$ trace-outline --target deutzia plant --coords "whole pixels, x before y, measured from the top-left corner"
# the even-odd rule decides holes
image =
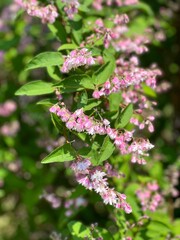
[[[159,30],[156,26],[155,21],[151,21],[152,11],[148,5],[137,0],[123,0],[97,1],[87,0],[83,1],[71,0],[40,1],[36,0],[15,0],[14,2],[24,15],[39,19],[39,24],[46,25],[56,45],[56,51],[40,52],[29,61],[26,66],[26,71],[32,71],[39,68],[46,68],[49,81],[37,80],[27,83],[17,90],[16,95],[25,95],[30,96],[49,95],[37,103],[46,107],[46,112],[50,111],[48,117],[52,119],[52,126],[57,129],[57,135],[63,137],[61,144],[42,160],[43,164],[62,163],[71,173],[71,178],[78,183],[75,190],[80,206],[87,206],[88,202],[95,205],[99,203],[108,209],[109,216],[115,221],[118,229],[107,231],[96,226],[86,227],[79,222],[69,222],[68,227],[74,239],[144,239],[142,238],[135,238],[137,234],[136,228],[150,223],[150,217],[143,213],[147,211],[155,211],[164,202],[158,183],[142,177],[133,181],[133,171],[145,168],[146,163],[150,161],[151,150],[156,146],[147,138],[154,130],[154,121],[158,114],[156,110],[156,100],[158,85],[158,79],[162,77],[162,72],[155,63],[145,67],[142,63],[142,54],[148,54],[150,44],[158,40],[157,35]],[[56,207],[61,205],[61,201],[52,194],[43,193],[42,197]],[[67,218],[73,214],[72,206],[77,201],[68,199],[65,205]],[[81,195],[88,195],[85,201]],[[143,24],[146,18],[151,19]],[[131,179],[130,185],[127,178]]]

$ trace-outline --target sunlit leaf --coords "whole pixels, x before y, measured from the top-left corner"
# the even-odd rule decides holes
[[[122,128],[126,126],[129,122],[133,114],[133,104],[129,104],[123,111],[122,113],[119,113],[119,115],[117,119],[115,124],[117,128]]]
[[[64,62],[62,54],[58,52],[43,52],[34,57],[27,65],[25,69],[26,70],[34,69],[39,68],[53,66],[58,66],[62,64]]]
[[[54,91],[53,84],[51,83],[46,82],[39,80],[35,81],[33,81],[28,83],[24,85],[19,89],[15,92],[15,95],[23,95],[32,96],[48,94],[52,93]]]
[[[67,143],[62,146],[57,148],[47,156],[41,161],[44,164],[48,163],[61,162],[71,161],[74,160],[76,158],[76,154],[75,150],[71,147],[71,145]]]

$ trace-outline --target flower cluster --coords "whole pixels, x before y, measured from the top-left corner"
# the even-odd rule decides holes
[[[0,134],[6,136],[15,136],[19,130],[20,129],[20,125],[18,121],[14,120],[12,122],[3,124],[0,128]]]
[[[122,97],[124,101],[125,104],[133,103],[137,108],[136,111],[137,113],[142,114],[144,111],[146,116],[147,114],[147,110],[152,113],[152,112],[155,111],[153,107],[157,105],[156,101],[149,100],[144,94],[143,96],[143,91],[142,89],[136,90],[138,89],[127,89],[122,92]]]
[[[67,73],[72,69],[74,69],[80,66],[89,66],[95,64],[95,61],[91,54],[92,53],[87,50],[89,49],[83,48],[84,49],[76,50],[71,51],[68,56],[65,56],[65,61],[61,69],[61,70],[63,73]]]
[[[144,129],[145,126],[147,126],[149,131],[153,133],[154,129],[153,122],[155,117],[150,115],[149,117],[148,115],[150,111],[156,113],[153,106],[156,106],[156,102],[149,100],[144,93],[144,87],[148,86],[148,87],[152,88],[158,92],[162,91],[169,88],[165,84],[161,86],[157,86],[157,78],[162,75],[162,72],[157,68],[155,64],[150,68],[146,69],[139,66],[139,60],[137,55],[141,54],[148,51],[147,45],[153,38],[153,33],[152,29],[147,29],[146,34],[142,35],[136,35],[128,36],[124,33],[128,31],[127,23],[129,22],[129,17],[125,14],[121,15],[117,15],[110,19],[114,24],[114,25],[111,29],[107,29],[102,19],[97,19],[93,28],[94,34],[87,38],[87,43],[89,44],[94,41],[99,39],[104,38],[104,47],[108,48],[110,44],[117,52],[121,52],[120,58],[116,60],[116,68],[114,73],[103,85],[97,86],[93,93],[93,97],[97,99],[103,96],[107,96],[113,93],[121,92],[124,104],[133,103],[136,109],[136,113],[142,115],[139,117],[131,119],[131,123],[139,127],[139,129]],[[103,60],[99,58],[99,64],[103,64]]]
[[[9,116],[16,110],[17,106],[15,102],[11,100],[8,100],[2,104],[0,104],[0,116],[4,117],[8,117]]]
[[[155,96],[155,91],[159,92],[168,87],[163,87],[157,86],[157,77],[162,76],[162,72],[161,72],[154,63],[150,68],[143,68],[139,66],[139,59],[137,55],[141,54],[148,51],[147,44],[151,41],[152,37],[152,31],[148,30],[146,31],[146,35],[133,35],[129,37],[124,33],[128,31],[127,23],[129,22],[129,17],[125,14],[121,15],[115,15],[114,18],[110,18],[109,20],[114,23],[113,27],[110,29],[106,28],[105,24],[102,19],[97,19],[93,27],[93,34],[89,36],[83,44],[90,44],[97,40],[103,39],[104,47],[107,48],[111,45],[117,52],[121,52],[121,54],[116,61],[116,67],[114,73],[104,84],[97,86],[92,95],[94,98],[98,99],[103,96],[105,97],[113,93],[120,93],[123,99],[123,103],[126,105],[133,102],[136,113],[141,115],[138,117],[133,117],[130,121],[140,129],[144,129],[146,125],[148,129],[152,133],[154,130],[153,122],[156,114],[154,110],[154,106],[156,106],[156,102],[149,100],[145,93],[145,88],[152,88]],[[99,57],[97,60],[99,64],[103,64],[103,59]],[[150,115],[149,114],[152,110],[155,114],[154,116]]]
[[[167,169],[165,173],[166,174],[166,178],[169,184],[169,188],[164,191],[163,193],[166,195],[170,195],[174,197],[174,198],[178,198],[180,196],[180,192],[178,188],[179,184],[180,174],[179,170],[177,169],[175,165],[170,165]]]
[[[154,147],[149,141],[142,138],[134,138],[133,135],[134,132],[125,131],[119,131],[110,127],[110,122],[106,119],[101,120],[97,120],[84,114],[83,109],[79,109],[72,113],[66,108],[64,103],[62,101],[62,103],[58,105],[54,105],[54,106],[50,108],[50,112],[55,114],[60,117],[60,118],[64,123],[65,121],[66,127],[70,130],[74,130],[78,132],[85,132],[88,134],[92,135],[96,134],[101,135],[107,135],[113,140],[114,144],[119,150],[122,154],[132,154],[132,162],[134,163],[136,162],[140,164],[145,164],[145,160],[141,157],[144,156],[148,156],[147,151]]]
[[[149,43],[152,38],[153,33],[149,30],[148,29],[146,35],[133,35],[130,37],[125,34],[129,30],[127,25],[129,21],[129,17],[125,14],[121,14],[123,15],[117,15],[113,18],[108,19],[113,22],[114,26],[110,29],[111,28],[106,28],[105,24],[102,19],[97,19],[94,24],[93,27],[94,34],[88,37],[87,42],[91,42],[93,38],[99,39],[104,38],[104,47],[107,48],[111,45],[117,52],[121,52],[126,53],[126,57],[127,56],[133,52],[139,55],[143,53],[148,51],[148,49],[146,45]]]
[[[162,202],[163,198],[161,194],[157,192],[159,188],[158,184],[155,182],[151,183],[148,183],[145,187],[138,190],[137,191],[136,193],[138,198],[140,201],[142,208],[143,211],[149,210],[151,211],[155,211],[160,204]]]
[[[154,132],[154,127],[152,123],[154,121],[155,117],[151,115],[147,117],[147,118],[140,122],[137,118],[133,118],[133,116],[130,120],[130,123],[134,124],[134,125],[139,127],[139,129],[144,129],[146,125],[148,128],[149,132]]]
[[[29,15],[37,17],[41,19],[42,23],[54,23],[57,17],[58,17],[58,13],[56,7],[54,5],[50,4],[44,7],[40,6],[37,0],[31,0],[27,1],[21,0],[15,0],[15,4],[16,3],[25,10],[26,10]]]
[[[115,191],[114,189],[109,187],[107,180],[107,176],[106,172],[104,172],[102,167],[98,166],[99,167],[93,167],[89,159],[82,159],[80,158],[75,161],[71,166],[71,168],[75,173],[76,178],[79,184],[83,185],[86,189],[93,190],[100,195],[103,200],[104,204],[109,204],[117,208],[121,208],[122,209],[127,213],[131,213],[132,210],[130,206],[126,201],[126,197],[125,195]]]
[[[125,90],[130,86],[134,86],[135,90],[139,92],[142,88],[141,83],[145,83],[148,86],[152,88],[156,88],[156,80],[157,76],[161,75],[161,71],[158,69],[154,68],[150,69],[146,69],[138,67],[138,59],[136,56],[132,56],[129,61],[125,61],[122,57],[116,61],[116,68],[115,70],[116,76],[113,76],[103,84],[100,89],[96,89],[93,94],[94,99],[95,98],[99,98],[102,96],[110,95],[112,93],[121,92],[119,91]]]
[[[104,167],[106,171],[107,176],[110,177],[117,177],[115,178],[125,177],[125,176],[123,173],[119,173],[117,170],[113,169],[112,165],[107,162],[106,162],[104,166]]]
[[[75,14],[78,12],[78,8],[80,4],[79,4],[78,0],[62,0],[63,3],[65,3],[64,11],[65,11],[69,19],[73,19]]]
[[[106,27],[102,19],[97,19],[95,22],[93,30],[94,30],[94,34],[93,34],[87,38],[87,44],[88,42],[90,43],[94,38],[94,36],[97,40],[103,38],[104,40],[104,44],[105,48],[108,48],[112,43],[112,46],[115,40],[120,38],[123,34],[124,33],[128,31],[127,24],[129,21],[129,19],[127,15],[125,14],[118,15],[118,14],[113,18],[108,19],[111,20],[114,24],[114,28],[112,29]]]
[[[117,52],[122,51],[120,52],[125,52],[129,54],[133,52],[137,53],[135,54],[140,54],[144,53],[148,51],[148,48],[146,46],[147,43],[149,43],[149,38],[145,36],[136,36],[131,39],[131,38],[124,37],[121,39],[118,38],[116,41],[112,42],[113,47],[115,48]]]
[[[160,70],[154,66],[150,69],[146,69],[138,67],[139,63],[137,56],[131,56],[129,61],[122,57],[117,60],[116,63],[115,75],[105,82],[102,86],[96,87],[92,95],[94,98],[98,99],[103,96],[107,96],[113,93],[121,92],[121,94],[125,104],[133,103],[136,108],[136,113],[141,114],[140,118],[143,120],[139,120],[133,117],[130,122],[139,127],[139,129],[144,129],[146,125],[151,133],[155,130],[152,122],[154,121],[155,117],[151,115],[148,116],[150,110],[154,111],[154,107],[157,103],[149,100],[144,93],[144,86],[147,86],[153,89],[157,89],[157,77],[163,74]]]
[[[20,127],[19,122],[15,120],[12,120],[14,121],[4,123],[0,128],[0,134],[6,136],[15,136],[18,131]],[[16,110],[17,106],[15,102],[12,100],[8,100],[2,104],[0,104],[0,116],[4,117],[8,117],[12,115]]]

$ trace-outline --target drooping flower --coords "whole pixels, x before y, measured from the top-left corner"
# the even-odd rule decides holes
[[[149,210],[155,212],[158,207],[161,203],[163,199],[162,195],[159,192],[159,187],[157,183],[155,182],[151,182],[153,183],[147,183],[147,185],[143,187],[142,188],[137,190],[136,193],[137,196],[140,201],[142,208],[143,211]]]
[[[109,121],[106,119],[100,121],[95,119],[94,118],[84,114],[83,109],[79,109],[72,113],[66,108],[64,103],[60,103],[60,105],[55,105],[50,108],[50,112],[51,112],[58,115],[63,122],[65,122],[66,126],[69,130],[74,130],[78,132],[85,132],[90,135],[98,134],[99,135],[107,135],[114,141],[114,145],[118,148],[122,155],[123,154],[132,154],[132,162],[135,163],[144,164],[146,163],[142,156],[148,156],[147,152],[153,148],[154,147],[148,140],[141,138],[137,138],[133,137],[134,131],[125,131],[125,130],[120,133],[115,129],[111,128],[110,125]]]
[[[71,169],[74,171],[76,178],[77,182],[89,190],[93,190],[100,195],[103,200],[104,203],[107,204],[114,206],[114,207],[123,209],[128,214],[132,212],[132,210],[130,206],[126,201],[126,196],[116,191],[112,188],[110,188],[108,183],[107,180],[106,167],[100,166],[96,167],[92,166],[92,165],[89,159],[83,159],[78,158],[78,159],[74,161],[71,165]]]
[[[90,66],[96,63],[95,62],[95,61],[91,54],[92,53],[87,50],[89,49],[83,48],[84,49],[76,50],[71,51],[68,56],[65,56],[65,61],[61,69],[62,72],[64,73],[68,73],[71,69],[75,69],[81,66]]]
[[[37,17],[41,19],[42,23],[51,23],[51,24],[55,22],[56,18],[58,17],[58,13],[56,7],[54,5],[50,4],[46,6],[40,6],[37,0],[28,0],[30,1],[22,0],[15,0],[16,3],[28,13],[28,15]]]
[[[0,104],[0,116],[4,117],[8,117],[9,116],[15,111],[17,107],[15,102],[11,100],[8,100],[2,104]]]
[[[80,4],[79,4],[78,0],[62,0],[63,3],[65,3],[64,11],[65,11],[69,19],[73,19],[75,14],[78,12],[78,8]]]

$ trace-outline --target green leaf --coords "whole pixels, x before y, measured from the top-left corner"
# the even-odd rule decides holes
[[[57,37],[58,40],[62,42],[60,43],[66,43],[66,41],[67,35],[66,30],[62,23],[60,21],[56,21],[56,22],[52,24],[48,24],[48,26],[50,30],[53,34],[56,38]],[[59,2],[60,3],[58,0],[57,4],[57,6]]]
[[[154,18],[148,17],[147,19],[147,16],[140,15],[140,16],[135,18],[131,24],[129,28],[129,30],[127,34],[125,35],[130,36],[135,35],[139,34],[139,35],[144,33],[145,30],[152,25],[153,25],[154,21]]]
[[[133,114],[133,104],[129,104],[123,111],[124,112],[120,113],[117,119],[115,124],[116,128],[122,128],[126,126],[129,122]]]
[[[88,145],[92,146],[90,147],[88,147],[80,149],[78,153],[79,153],[79,155],[84,157],[87,158],[91,159],[92,164],[95,166],[97,166],[99,161],[99,158],[100,156],[98,152],[99,152],[98,150],[100,149],[100,145],[97,141],[93,141],[93,143],[91,139],[88,143]]]
[[[136,8],[142,10],[148,14],[150,16],[154,16],[154,13],[149,4],[143,2],[139,2],[138,4],[134,6]]]
[[[157,162],[156,164],[152,165],[150,171],[149,170],[149,174],[153,179],[157,179],[160,183],[163,176],[164,173],[163,166],[162,162]]]
[[[82,30],[83,24],[82,17],[80,15],[76,14],[73,20],[70,21],[71,28],[72,30],[72,34],[76,43],[78,44],[76,45],[80,45],[80,42],[81,44],[83,38],[82,37]]]
[[[95,72],[93,76],[93,80],[94,84],[98,85],[102,84],[107,81],[114,72],[116,64],[115,66],[115,61],[113,58],[112,60],[108,62],[103,65]]]
[[[106,160],[111,156],[115,149],[115,148],[114,144],[113,144],[108,136],[106,136],[104,140],[103,144],[100,150],[98,163],[100,164],[102,162]]]
[[[70,43],[72,44],[65,44],[61,45],[58,49],[58,51],[67,50],[73,50],[77,48],[78,46],[76,44]]]
[[[153,17],[154,15],[154,13],[149,4],[142,2],[140,2],[137,4],[126,6],[125,6],[121,8],[122,12],[126,12],[126,13],[133,10],[138,10],[143,11],[148,15]]]
[[[0,50],[7,51],[11,49],[12,49],[12,48],[17,46],[19,41],[19,37],[15,36],[13,36],[13,38],[9,40],[3,40],[3,38],[1,38],[0,45]]]
[[[60,82],[61,83],[54,85],[61,88],[60,89],[61,93],[68,93],[72,92],[81,91],[84,89],[94,89],[94,85],[92,84],[91,79],[88,75],[82,74],[84,75],[73,75]]]
[[[58,52],[43,52],[34,57],[27,65],[25,69],[26,70],[34,69],[38,68],[54,66],[58,66],[62,64],[64,62],[62,54]]]
[[[39,101],[35,104],[40,105],[42,105],[50,107],[57,103],[57,100],[49,99],[44,99]]]
[[[148,230],[152,230],[151,231],[157,232],[161,235],[165,235],[171,231],[167,225],[160,221],[154,220],[153,221],[152,220],[148,226]]]
[[[75,159],[76,158],[76,154],[75,150],[71,147],[71,145],[67,143],[62,146],[57,148],[42,160],[41,163],[46,164],[48,163],[61,162],[71,161]]]
[[[84,147],[78,150],[78,155],[83,156],[81,157],[87,158],[88,157],[91,150],[91,148],[89,147]]]
[[[81,4],[78,8],[79,11],[84,12],[86,13],[90,11],[91,10],[87,7],[82,5]]]
[[[180,219],[176,219],[173,224],[173,230],[174,234],[179,235],[180,235],[180,227],[179,229],[180,223]]]
[[[57,66],[48,66],[47,69],[48,74],[50,77],[51,78],[57,81],[61,80],[62,79],[62,75],[60,71],[59,72],[59,67]]]
[[[78,98],[77,105],[78,108],[82,108],[87,105],[88,99],[88,95],[86,91],[83,91],[79,96]]]
[[[85,2],[84,0],[83,6],[86,6],[87,7],[91,5],[93,1],[94,0],[86,0]]]
[[[38,81],[33,81],[28,83],[24,85],[19,89],[15,92],[15,95],[23,95],[32,96],[48,94],[53,92],[54,90],[53,85],[52,83],[44,82],[40,80],[36,80]]]
[[[63,133],[63,125],[58,116],[57,115],[52,113],[51,115],[51,119],[53,123],[53,124],[58,131],[58,132]]]
[[[94,232],[94,238],[95,236],[97,240],[98,239],[100,238],[104,240],[109,240],[114,239],[116,238],[112,238],[114,237],[105,229],[98,227],[96,227],[97,231],[98,232]]]
[[[116,52],[114,48],[112,47],[109,48],[104,50],[103,53],[103,58],[105,63],[106,63],[113,60],[115,62],[114,56]]]
[[[109,105],[110,111],[118,111],[119,109],[120,103],[122,102],[122,98],[121,93],[114,93],[110,94],[108,98],[109,100]]]
[[[98,48],[94,48],[96,47],[92,48],[89,48],[89,52],[90,50],[92,54],[92,56],[97,56],[101,55],[101,50]]]
[[[86,91],[84,91],[81,95],[81,96],[80,100],[81,104],[86,105],[88,101],[88,95]]]
[[[170,228],[172,227],[172,223],[167,214],[166,213],[159,210],[155,211],[157,212],[148,211],[148,216],[152,219],[156,221],[160,221],[166,225]]]
[[[89,229],[90,228],[88,228],[80,222],[77,222],[73,221],[68,224],[68,228],[74,240],[78,240],[88,238],[90,239],[91,235],[91,233]]]
[[[137,202],[137,198],[135,194],[136,192],[139,188],[139,184],[135,183],[130,183],[126,188],[124,191],[124,192],[127,196],[128,202],[131,206],[133,210],[132,213],[136,220],[137,220],[142,216],[142,212],[140,207],[138,203]],[[129,168],[129,164],[127,164],[128,170]],[[122,169],[119,170],[122,171]],[[132,174],[132,173],[133,172],[129,173]]]
[[[77,185],[75,189],[74,190],[73,192],[72,190],[71,199],[76,199],[80,196],[82,196],[86,194],[87,192],[86,188],[85,188],[81,185]]]
[[[153,180],[152,179],[152,178],[148,176],[144,176],[141,175],[137,176],[138,180],[142,183],[147,183]]]
[[[87,105],[83,107],[84,112],[85,111],[88,111],[101,104],[101,100],[89,99],[88,98],[88,102]]]
[[[155,98],[157,97],[157,95],[155,91],[151,88],[148,86],[144,84],[142,84],[144,93],[149,96]]]

